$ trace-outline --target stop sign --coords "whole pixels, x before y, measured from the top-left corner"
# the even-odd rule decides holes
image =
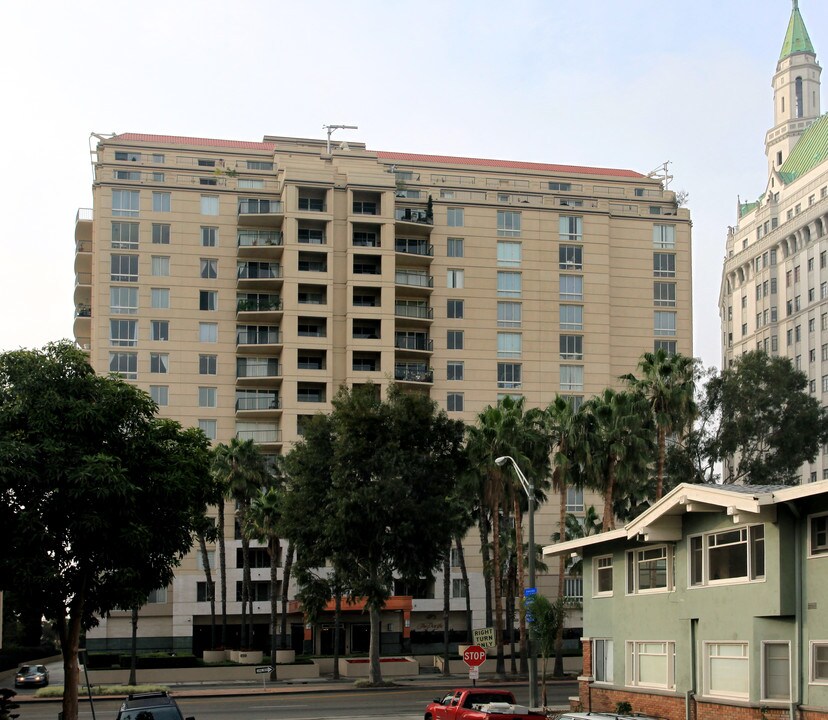
[[[463,652],[463,659],[465,663],[471,667],[474,667],[482,665],[486,659],[486,650],[478,645],[471,645]]]

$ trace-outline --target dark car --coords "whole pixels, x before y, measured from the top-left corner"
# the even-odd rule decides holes
[[[44,665],[22,665],[15,676],[15,680],[14,684],[16,688],[27,686],[33,686],[44,687],[49,684],[49,672]]]
[[[123,703],[117,716],[117,720],[195,720],[191,717],[184,718],[176,702],[166,691],[158,692],[137,693],[128,695]]]

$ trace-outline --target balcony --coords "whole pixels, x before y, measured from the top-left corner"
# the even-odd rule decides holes
[[[282,441],[281,438],[281,430],[274,428],[264,428],[260,429],[239,429],[236,433],[236,438],[240,440],[252,440],[258,445],[280,445]]]
[[[91,322],[92,310],[90,305],[86,304],[77,304],[75,310],[75,316],[73,326],[73,333],[76,339],[80,342],[80,338],[87,338],[86,343],[91,335]]]
[[[237,385],[242,386],[248,386],[252,385],[259,386],[272,386],[281,383],[281,371],[277,358],[237,358],[236,373]]]
[[[395,334],[395,348],[400,350],[430,352],[433,352],[433,340],[429,338],[427,334],[423,333],[401,333],[399,332]]]
[[[379,203],[374,200],[354,200],[352,207],[352,211],[354,215],[368,215],[375,216],[379,214]]]
[[[280,231],[266,230],[239,230],[237,235],[238,253],[239,257],[268,257],[281,250],[283,246],[283,235]]]
[[[433,370],[423,363],[397,363],[395,366],[394,376],[396,381],[404,382],[423,383],[433,383]]]
[[[395,211],[395,218],[398,229],[406,233],[421,234],[429,234],[433,227],[433,215],[428,214],[425,209],[411,208],[397,208]]]
[[[320,197],[300,196],[298,199],[298,210],[305,212],[326,212],[327,209],[324,197]]]
[[[284,209],[281,201],[268,199],[247,198],[239,200],[238,213],[239,224],[254,226],[280,226],[284,216]]]
[[[237,326],[237,346],[247,346],[249,351],[260,350],[267,352],[275,352],[274,346],[279,345],[281,341],[278,327],[270,326]]]
[[[428,243],[425,239],[411,238],[395,238],[395,252],[419,258],[424,258],[430,261],[434,254],[434,246]]]
[[[395,302],[395,315],[398,317],[403,317],[421,320],[433,320],[433,308],[425,304],[402,302]]]
[[[247,297],[237,297],[237,312],[241,313],[246,312],[257,312],[282,311],[282,301],[278,295],[248,295]]]
[[[238,416],[245,417],[255,417],[259,418],[268,417],[276,417],[280,414],[281,406],[280,397],[274,392],[260,392],[253,390],[237,391],[235,407]]]
[[[395,284],[402,285],[412,288],[416,288],[428,291],[433,290],[433,276],[417,271],[395,270]]]
[[[237,276],[239,288],[253,289],[272,289],[281,286],[282,268],[279,263],[257,262],[241,262],[237,264]]]

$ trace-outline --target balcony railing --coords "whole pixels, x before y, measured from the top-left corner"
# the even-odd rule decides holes
[[[395,347],[398,349],[428,351],[433,351],[433,340],[424,335],[420,336],[395,336]]]
[[[277,311],[282,310],[282,301],[278,296],[271,298],[247,299],[237,299],[237,311],[241,312],[252,311]]]
[[[235,407],[237,411],[262,410],[271,410],[280,408],[280,399],[276,396],[262,396],[258,397],[245,397],[237,399]]]
[[[252,440],[257,443],[276,443],[281,442],[281,431],[277,429],[258,429],[256,430],[239,430],[236,434],[237,439],[242,440]]]
[[[239,206],[239,214],[247,214],[251,215],[266,214],[279,214],[283,213],[283,205],[281,201],[265,199],[245,199],[240,201]]]
[[[238,247],[281,246],[283,243],[283,236],[281,232],[275,231],[257,231],[243,230],[238,232]]]
[[[76,223],[80,221],[92,221],[94,216],[92,208],[78,208],[76,215]]]
[[[237,364],[237,378],[249,378],[276,377],[280,375],[279,365],[277,360],[269,360],[265,363],[241,363]]]
[[[256,264],[246,264],[237,266],[237,275],[238,279],[276,279],[281,278],[282,274],[280,265],[276,263],[264,264],[266,263],[260,263]]]
[[[237,332],[237,344],[242,345],[278,344],[280,342],[278,328],[271,330],[241,330]]]
[[[433,245],[423,241],[408,239],[395,239],[395,252],[426,256],[433,256],[434,252]]]
[[[418,273],[403,271],[395,271],[395,282],[398,284],[421,287],[433,288],[433,276]]]
[[[353,268],[354,274],[358,274],[381,275],[381,268],[379,265],[367,263],[354,263]]]
[[[92,241],[86,240],[80,240],[76,242],[76,252],[81,253],[92,253]]]
[[[300,197],[298,200],[298,209],[301,211],[326,212],[326,205],[324,200],[316,198],[306,198]]]
[[[395,367],[395,380],[401,381],[418,382],[422,382],[433,383],[433,370],[425,365],[413,364],[407,364],[403,365],[397,364]]]
[[[423,319],[433,319],[433,308],[427,306],[395,304],[395,315],[399,316]]]
[[[426,210],[407,208],[397,208],[395,211],[395,219],[400,221],[426,224],[431,225],[433,224],[433,215],[429,215]]]
[[[376,202],[370,201],[353,201],[353,214],[374,215],[378,215],[378,206]]]
[[[92,277],[91,273],[77,273],[76,278],[75,285],[90,285],[91,283]]]

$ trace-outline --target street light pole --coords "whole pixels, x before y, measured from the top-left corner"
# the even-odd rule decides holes
[[[529,584],[531,588],[536,589],[535,576],[534,512],[535,501],[534,490],[534,485],[528,481],[514,459],[510,456],[503,456],[496,458],[495,463],[502,468],[508,461],[516,472],[528,500],[529,531],[529,553],[528,566]],[[530,707],[538,707],[538,687],[537,659],[530,631],[528,638],[529,687]],[[518,548],[518,552],[522,552],[522,548]]]

